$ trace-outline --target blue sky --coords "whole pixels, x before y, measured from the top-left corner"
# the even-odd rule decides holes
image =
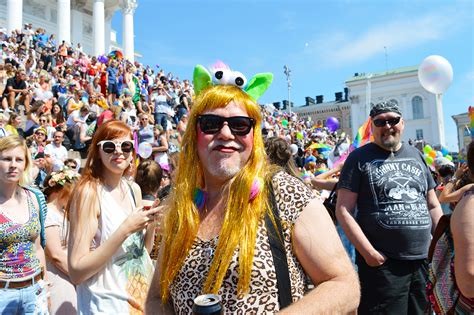
[[[159,0],[138,0],[138,7],[135,13],[135,49],[143,55],[140,61],[146,64],[158,65],[181,79],[191,79],[193,68],[198,63],[208,66],[221,59],[234,70],[241,71],[249,78],[258,72],[273,72],[275,81],[265,95],[260,100],[261,104],[279,101],[287,98],[286,78],[282,68],[286,64],[292,69],[292,101],[297,105],[303,105],[307,96],[324,95],[325,100],[333,100],[335,92],[342,91],[346,80],[356,72],[374,73],[401,67],[418,65],[428,55],[441,55],[450,61],[454,71],[453,85],[446,91],[443,99],[447,144],[450,149],[457,150],[457,139],[452,115],[466,112],[469,105],[474,105],[474,1],[434,1],[422,0],[398,1],[376,0],[368,1],[336,0],[332,1],[274,0],[253,1],[247,0],[214,1],[180,0],[165,1]],[[117,32],[120,43],[122,28],[122,19],[119,10],[113,18],[113,27]],[[387,62],[384,45],[387,49]]]

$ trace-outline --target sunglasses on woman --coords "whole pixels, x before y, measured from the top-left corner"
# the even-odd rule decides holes
[[[123,153],[128,153],[132,152],[134,148],[134,144],[133,141],[129,140],[119,141],[115,142],[110,140],[105,140],[98,142],[98,144],[105,153],[110,154],[116,152],[118,146],[119,147]]]
[[[387,123],[392,127],[396,125],[400,122],[401,118],[402,117],[394,117],[396,118],[384,119],[377,119],[373,120],[374,125],[377,127],[382,127],[386,126]]]
[[[252,118],[244,116],[222,117],[222,116],[207,114],[209,115],[202,115],[198,116],[198,120],[199,126],[202,132],[206,134],[215,134],[219,132],[223,127],[226,121],[233,135],[244,136],[248,134],[255,125],[255,120]]]

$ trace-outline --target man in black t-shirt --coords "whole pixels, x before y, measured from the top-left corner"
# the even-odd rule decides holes
[[[20,103],[23,103],[25,107],[25,111],[28,112],[30,108],[31,93],[27,86],[25,79],[26,79],[26,73],[24,69],[19,69],[16,73],[15,77],[9,78],[2,96],[7,99],[8,106],[12,111],[15,106],[16,99],[19,98]]]
[[[358,251],[356,259],[362,291],[359,314],[423,314],[427,302],[425,290],[426,260],[432,231],[440,218],[442,211],[434,190],[435,184],[421,153],[416,148],[401,143],[401,138],[404,128],[404,121],[397,105],[390,102],[383,102],[374,106],[370,113],[374,142],[359,148],[352,152],[345,163],[340,176],[336,214],[339,221],[345,232]],[[351,215],[357,207],[358,211],[356,219]]]

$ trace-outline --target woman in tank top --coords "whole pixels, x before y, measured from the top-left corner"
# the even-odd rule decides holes
[[[108,121],[98,128],[92,140],[84,170],[67,209],[70,215],[70,230],[68,252],[68,264],[71,281],[77,285],[78,314],[109,314],[142,313],[149,284],[153,269],[149,253],[153,244],[154,216],[158,209],[143,210],[140,188],[134,183],[125,182],[124,176],[128,176],[135,157],[134,145],[131,131],[127,125],[120,121]]]
[[[138,130],[138,143],[147,142],[151,144],[154,144],[155,140],[154,135],[154,128],[152,124],[150,124],[150,115],[144,113],[140,113],[138,116],[140,124],[140,126]]]
[[[29,151],[24,140],[15,134],[0,139],[0,314],[47,314],[47,288],[43,279],[45,262],[44,252],[41,244],[41,213],[37,196],[43,198],[41,192],[24,187],[29,184],[29,175],[32,163]]]

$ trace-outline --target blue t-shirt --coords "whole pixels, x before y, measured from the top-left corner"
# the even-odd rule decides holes
[[[118,69],[113,67],[109,67],[107,68],[108,80],[108,84],[117,84],[117,77]]]

